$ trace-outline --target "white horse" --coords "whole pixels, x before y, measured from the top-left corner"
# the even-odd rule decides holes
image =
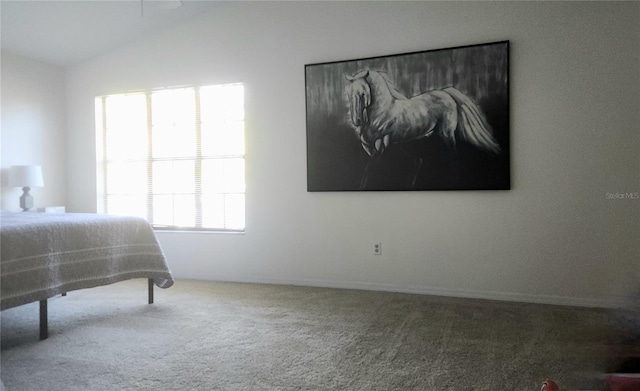
[[[416,140],[436,134],[443,138],[453,148],[460,139],[483,151],[495,154],[500,154],[500,147],[492,134],[491,128],[481,111],[471,99],[456,88],[450,87],[438,90],[434,90],[409,98],[400,93],[388,79],[386,74],[371,70],[364,70],[352,76],[345,75],[349,83],[347,91],[350,104],[351,121],[360,139],[362,146],[369,156],[373,157],[382,153],[391,144]]]

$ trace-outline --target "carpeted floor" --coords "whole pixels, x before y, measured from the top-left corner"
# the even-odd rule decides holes
[[[101,288],[72,292],[66,297],[56,297],[49,302],[50,338],[38,342],[38,307],[36,303],[3,311],[1,321],[1,377],[8,391],[35,390],[65,391],[140,390],[530,390],[539,390],[541,382],[548,377],[556,379],[562,389],[595,389],[610,349],[607,324],[610,314],[605,310],[459,299],[381,292],[181,280],[167,290],[156,289],[155,305],[146,304],[146,280],[133,280]]]

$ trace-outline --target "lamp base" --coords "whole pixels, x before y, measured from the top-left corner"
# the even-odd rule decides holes
[[[24,210],[22,211],[27,211],[33,207],[33,196],[29,195],[30,187],[23,187],[23,194],[20,198],[20,207]]]

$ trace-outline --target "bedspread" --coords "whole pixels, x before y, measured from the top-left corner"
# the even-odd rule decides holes
[[[133,278],[150,278],[159,288],[169,288],[173,283],[173,278],[161,248],[149,223],[143,218],[94,214],[65,213],[60,214],[17,212],[3,212],[0,216],[0,306],[1,310],[44,299],[69,291],[109,284]]]

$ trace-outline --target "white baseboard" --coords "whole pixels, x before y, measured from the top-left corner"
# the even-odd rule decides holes
[[[341,289],[349,289],[404,293],[450,297],[492,300],[514,302],[555,305],[596,308],[619,308],[624,303],[604,300],[583,298],[543,295],[534,295],[506,292],[492,292],[451,289],[400,286],[388,284],[379,284],[356,282],[307,279],[275,279],[252,276],[217,276],[213,277],[198,275],[200,276],[183,276],[187,278],[212,280],[226,282],[249,283],[302,286]]]

